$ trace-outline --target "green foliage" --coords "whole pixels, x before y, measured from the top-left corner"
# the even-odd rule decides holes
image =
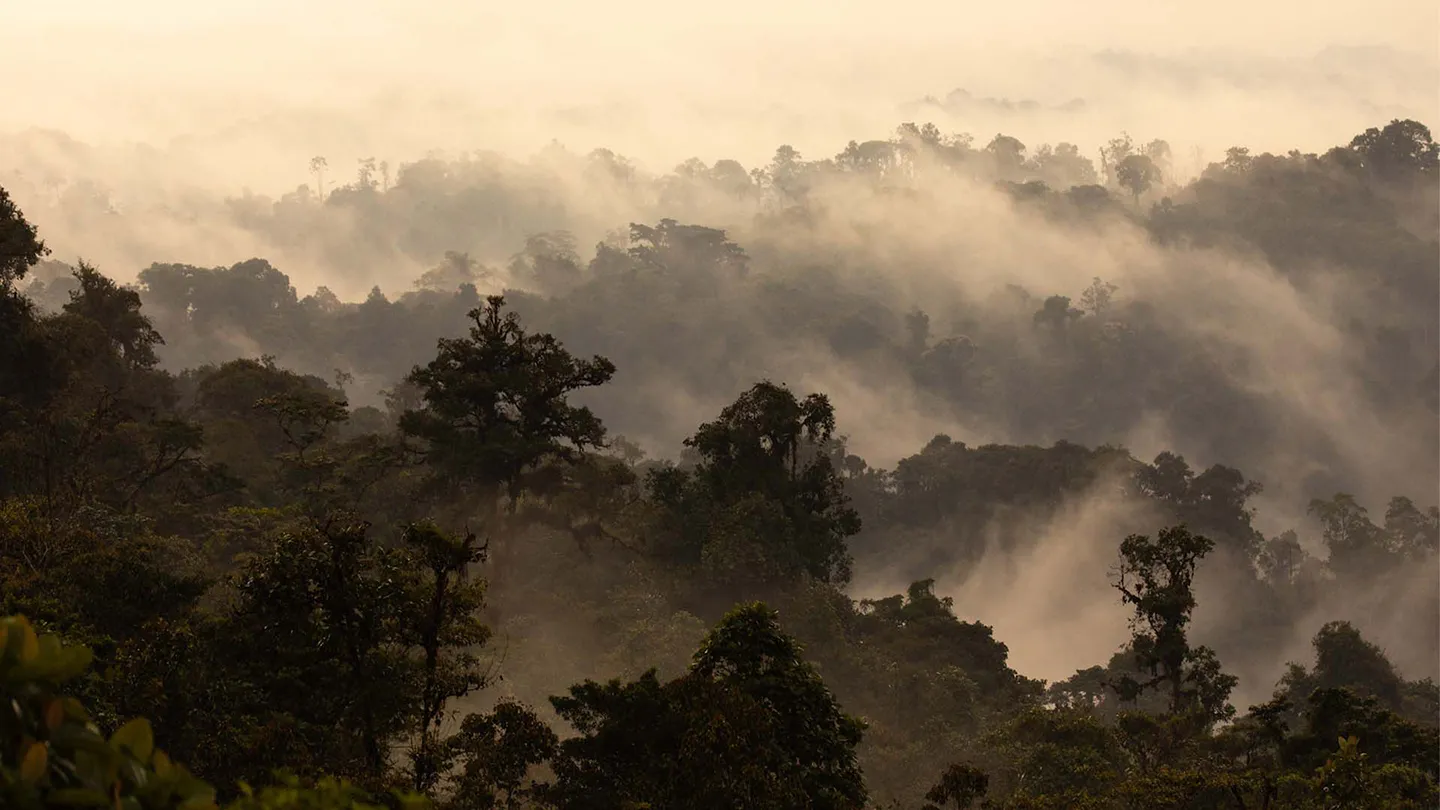
[[[242,784],[239,797],[225,806],[227,810],[390,810],[397,806],[403,810],[428,810],[432,804],[421,795],[396,792],[392,802],[381,801],[348,782],[326,776],[308,785],[292,775],[282,775],[278,784],[266,785],[257,790]]]
[[[1361,752],[1358,738],[1351,736],[1339,738],[1339,750],[1315,773],[1315,787],[1320,799],[1319,806],[1326,809],[1351,808],[1358,810],[1415,810],[1434,806],[1440,795],[1433,778],[1427,779],[1421,771],[1413,768],[1391,766],[1373,767],[1367,754]]]
[[[1013,797],[1014,806],[1081,806],[1107,796],[1119,782],[1127,764],[1117,732],[1087,712],[1067,709],[1051,710],[1035,708],[1021,714],[1003,729],[992,732],[991,739],[999,763],[992,771],[991,791]]]
[[[1302,700],[1318,689],[1349,688],[1360,694],[1373,696],[1392,711],[1400,711],[1404,700],[1404,682],[1380,649],[1362,638],[1358,630],[1348,622],[1330,622],[1323,626],[1312,641],[1316,654],[1315,671],[1309,672],[1300,667],[1293,667],[1280,683],[1292,700]]]
[[[579,736],[561,742],[555,765],[557,781],[547,794],[561,808],[613,807],[626,802],[642,802],[653,808],[795,807],[862,808],[868,798],[853,750],[861,739],[862,723],[843,714],[814,669],[800,658],[798,645],[779,630],[774,614],[760,604],[737,608],[716,627],[697,652],[688,674],[662,685],[651,670],[632,684],[587,682],[571,689],[569,696],[552,699],[558,713],[576,728]]]
[[[659,552],[674,561],[701,567],[722,581],[786,581],[803,575],[839,585],[849,581],[851,560],[845,542],[860,529],[860,518],[849,506],[842,479],[821,447],[835,430],[835,412],[824,395],[812,394],[801,401],[784,386],[762,381],[724,408],[717,420],[703,424],[685,444],[699,459],[693,470],[667,468],[651,472],[648,486],[661,510],[656,543]]]
[[[1163,685],[1169,688],[1169,711],[1176,715],[1192,715],[1205,724],[1230,718],[1235,710],[1226,702],[1237,679],[1221,672],[1213,650],[1190,646],[1186,629],[1196,604],[1192,586],[1198,563],[1214,546],[1207,537],[1192,534],[1182,525],[1161,530],[1154,539],[1144,535],[1130,535],[1120,546],[1121,561],[1115,585],[1124,603],[1134,606],[1132,647],[1138,666],[1152,676],[1143,682],[1125,674],[1115,686],[1122,700],[1135,701],[1143,690]]]
[[[542,792],[527,778],[535,767],[549,761],[555,756],[560,741],[548,725],[526,706],[508,700],[500,702],[489,714],[466,716],[459,732],[445,742],[450,756],[462,763],[460,774],[454,779],[452,796],[445,804],[446,810],[518,810],[525,807]]]
[[[150,721],[140,717],[123,724],[107,738],[92,721],[81,703],[61,690],[88,668],[92,657],[88,648],[64,645],[55,635],[38,636],[24,616],[0,619],[0,692],[6,708],[0,715],[0,804],[20,810],[52,810],[56,808],[120,808],[124,810],[216,810],[216,791],[158,749]],[[226,805],[227,810],[386,810],[391,807],[344,781],[325,776],[309,786],[286,774],[275,784],[262,786],[258,791],[242,783],[238,799]],[[422,795],[395,792],[396,803],[405,810],[424,810],[431,805]]]
[[[265,633],[243,640],[248,679],[265,686],[264,708],[296,719],[294,734],[338,775],[380,779],[389,766],[389,743],[406,729],[413,712],[413,669],[406,655],[409,648],[398,620],[411,606],[404,579],[411,566],[396,550],[377,548],[364,526],[339,523],[281,535],[270,548],[247,563],[238,585],[238,601],[231,621],[239,633],[262,627]],[[259,773],[287,764],[304,773],[298,763],[269,762]]]
[[[1137,201],[1154,186],[1163,180],[1160,169],[1149,155],[1141,154],[1131,154],[1119,161],[1116,167],[1117,183],[1132,194]]]
[[[231,503],[276,508],[299,501],[311,513],[323,513],[326,506],[334,505],[333,480],[337,475],[337,431],[348,415],[342,394],[317,377],[302,375],[277,367],[272,358],[237,360],[187,371],[180,381],[192,413],[204,431],[207,455],[244,489]]]
[[[1350,494],[1338,493],[1328,500],[1312,499],[1308,511],[1323,524],[1323,539],[1329,551],[1327,565],[1337,576],[1361,580],[1374,578],[1407,563],[1428,559],[1440,546],[1440,509],[1433,507],[1422,512],[1409,498],[1397,497],[1390,500],[1382,526],[1377,526],[1370,520],[1368,511]]]
[[[474,533],[459,538],[448,535],[429,522],[410,526],[404,537],[414,563],[419,563],[422,576],[416,579],[412,570],[410,605],[420,607],[419,615],[408,616],[410,643],[419,649],[421,657],[420,673],[419,739],[411,753],[413,780],[416,791],[433,790],[450,764],[452,751],[440,737],[448,704],[488,685],[474,650],[487,642],[491,631],[478,619],[484,596],[484,586],[469,579],[469,568],[483,559],[486,549],[478,544]]]
[[[1429,128],[1415,121],[1395,119],[1382,128],[1369,128],[1354,138],[1348,146],[1360,157],[1364,167],[1383,179],[1390,181],[1433,178],[1440,167],[1440,147],[1432,138]]]
[[[86,648],[64,646],[56,635],[38,636],[23,616],[0,619],[0,682],[5,708],[0,713],[0,804],[25,810],[60,807],[122,808],[126,810],[203,810],[215,807],[215,791],[157,750],[149,722],[143,719],[131,720],[106,738],[94,724],[80,703],[59,689],[82,674],[92,659]]]
[[[959,810],[966,810],[976,801],[984,796],[988,789],[989,780],[986,774],[972,766],[957,764],[949,766],[942,774],[939,781],[926,795],[926,800],[935,804],[926,806],[926,810],[935,810],[948,805],[952,805]]]
[[[1433,439],[1435,242],[1422,226],[1434,209],[1435,141],[1421,124],[1397,120],[1324,155],[1230,153],[1193,184],[1175,185],[1166,142],[1110,141],[1097,171],[1074,145],[1030,147],[1003,133],[984,146],[915,123],[816,161],[783,146],[763,169],[693,160],[656,179],[607,149],[520,166],[484,155],[425,159],[398,172],[364,161],[354,185],[233,204],[239,226],[305,245],[357,272],[415,262],[430,268],[413,290],[348,303],[324,288],[301,298],[286,275],[260,258],[217,269],[154,264],[131,289],[88,267],[39,262],[45,248],[5,193],[0,208],[0,606],[94,648],[95,667],[60,692],[3,643],[3,805],[50,807],[57,789],[101,790],[104,807],[175,807],[173,766],[152,751],[155,738],[242,808],[390,808],[425,797],[458,810],[473,808],[858,807],[873,799],[908,807],[1194,808],[1435,806],[1440,689],[1402,675],[1435,651],[1433,635],[1383,636],[1395,661],[1356,629],[1393,614],[1409,630],[1434,624],[1434,586],[1406,587],[1440,550],[1440,512],[1397,496],[1377,519],[1348,494],[1312,504],[1319,526],[1262,538],[1251,505],[1261,486],[1238,470],[1284,462],[1292,480],[1266,481],[1275,500],[1369,484],[1371,464],[1412,473],[1404,447]],[[1114,222],[1154,238],[1156,261],[1178,279],[1216,251],[1258,254],[1276,273],[1263,280],[1295,298],[1295,326],[1333,320],[1342,402],[1409,440],[1372,452],[1317,419],[1285,420],[1291,403],[1248,376],[1257,344],[1192,325],[1210,301],[1181,312],[1151,284],[955,292],[934,269],[954,256],[892,233],[895,221],[924,222],[954,177],[999,183],[1016,225],[1100,240]],[[1050,595],[1017,586],[1056,567],[1055,542],[1103,511],[1105,532],[1124,537],[1116,585],[1135,622],[1123,649],[1049,688],[1012,670],[1008,647],[957,603],[989,616]],[[829,400],[755,378],[809,379],[817,355],[852,381],[901,385],[912,398],[901,415],[1052,444],[967,446],[942,435],[886,471],[850,453]],[[647,218],[581,256],[546,183],[570,159],[588,181]],[[1340,605],[1357,621],[1321,627],[1313,665],[1291,667],[1275,698],[1238,716],[1228,701],[1239,677],[1253,690],[1303,623]],[[1101,441],[1152,433],[1155,418],[1197,454],[1223,461],[1200,471],[1169,451],[1147,463]],[[497,279],[473,257],[506,255],[513,279],[531,290],[482,299],[476,285]],[[617,426],[651,448],[691,433],[678,463],[649,459],[628,441],[596,454]],[[685,402],[718,402],[745,393],[693,432]],[[726,231],[690,223],[719,211],[745,225],[744,249]],[[971,571],[1003,577],[952,601]],[[575,358],[571,345],[623,361],[625,386],[605,357]],[[540,712],[525,705],[581,682]],[[37,655],[69,651],[37,637]]]
[[[38,239],[36,227],[26,220],[19,208],[5,189],[0,188],[0,294],[7,298],[13,295],[16,283],[49,252],[42,241]]]
[[[551,334],[526,334],[516,314],[503,312],[504,297],[491,296],[483,309],[472,309],[470,335],[465,339],[441,339],[437,357],[426,366],[415,368],[406,381],[420,390],[424,407],[401,415],[401,430],[427,442],[430,464],[451,484],[469,483],[485,490],[493,488],[515,500],[522,492],[525,474],[547,459],[574,460],[580,451],[602,445],[605,429],[588,408],[569,405],[566,396],[579,389],[602,385],[614,374],[614,365],[600,356],[587,360],[573,358]]]
[[[411,526],[399,547],[378,545],[366,526],[337,521],[282,535],[247,563],[238,586],[238,601],[229,622],[237,636],[241,661],[252,682],[263,685],[262,711],[280,713],[295,725],[291,733],[327,771],[382,784],[391,774],[391,751],[399,742],[413,742],[410,780],[418,790],[433,788],[448,765],[439,729],[449,702],[485,685],[486,677],[474,650],[488,641],[489,631],[476,616],[483,602],[483,585],[468,578],[468,569],[483,553],[472,534],[458,539],[427,523]],[[244,638],[247,628],[264,628],[264,636]],[[269,765],[299,767],[282,759]]]
[[[1405,719],[1387,709],[1374,698],[1356,694],[1349,689],[1317,689],[1308,696],[1302,726],[1284,743],[1282,754],[1287,764],[1311,768],[1320,767],[1331,752],[1335,738],[1354,736],[1360,741],[1360,749],[1379,765],[1391,764],[1414,768],[1427,775],[1433,785],[1440,772],[1440,765],[1431,754],[1440,743],[1440,733],[1433,724],[1422,725]]]
[[[97,323],[120,350],[123,360],[133,368],[152,368],[157,362],[155,347],[165,342],[146,316],[141,314],[141,298],[135,290],[121,287],[98,272],[94,267],[81,262],[74,273],[79,287],[70,294],[71,301],[64,306],[64,311]]]
[[[1166,451],[1159,454],[1151,464],[1140,467],[1135,474],[1136,485],[1142,493],[1167,509],[1175,522],[1205,533],[1216,541],[1215,546],[1239,559],[1250,560],[1257,554],[1260,536],[1250,523],[1254,512],[1248,501],[1262,491],[1261,485],[1248,479],[1238,470],[1217,464],[1196,474],[1182,457]]]
[[[992,628],[980,623],[957,620],[953,610],[953,599],[935,595],[933,579],[910,584],[906,594],[860,602],[861,615],[855,625],[856,636],[868,646],[883,650],[895,660],[916,666],[921,672],[939,674],[953,668],[974,686],[975,697],[1005,705],[1022,704],[1038,695],[1040,683],[1022,677],[1008,666],[1008,647],[995,639]],[[938,696],[915,702],[913,693],[905,695],[887,711],[902,723],[923,724],[927,719],[925,715],[935,709]],[[943,718],[948,722],[959,723],[965,713],[961,706],[947,706]],[[923,690],[925,686],[913,683],[908,689]],[[938,687],[949,679],[941,678]]]
[[[50,515],[42,497],[0,499],[0,610],[26,614],[47,625],[63,629],[70,638],[96,645],[105,652],[140,635],[148,622],[181,618],[194,606],[209,584],[200,568],[194,548],[181,539],[155,535],[145,517],[117,513],[100,505],[85,505],[69,514]]]

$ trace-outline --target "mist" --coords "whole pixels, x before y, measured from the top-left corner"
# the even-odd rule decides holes
[[[554,334],[574,355],[615,360],[614,382],[574,396],[647,456],[633,471],[685,460],[683,441],[760,379],[827,395],[838,417],[833,451],[864,524],[851,543],[855,574],[845,588],[786,591],[779,598],[804,641],[842,635],[831,596],[881,601],[927,579],[959,620],[992,627],[1015,673],[1053,683],[1110,660],[1133,636],[1112,580],[1119,540],[1188,518],[1212,519],[1223,546],[1199,568],[1194,633],[1238,679],[1236,707],[1266,701],[1326,621],[1349,620],[1411,681],[1440,676],[1440,590],[1434,549],[1376,579],[1330,572],[1340,532],[1312,504],[1346,492],[1373,515],[1373,534],[1408,543],[1393,498],[1426,510],[1440,498],[1440,425],[1432,402],[1440,324],[1436,229],[1440,218],[1433,173],[1411,186],[1352,185],[1330,150],[1390,121],[1440,122],[1440,10],[1434,3],[1386,0],[1363,9],[1292,2],[1158,5],[1119,0],[978,8],[932,3],[734,3],[722,9],[639,2],[492,7],[455,0],[179,3],[60,0],[0,8],[0,71],[11,78],[0,114],[0,180],[52,251],[28,291],[46,311],[58,311],[81,260],[136,290],[160,335],[159,363],[190,385],[236,358],[262,358],[334,385],[353,413],[393,430],[402,378],[467,328],[465,311],[502,292],[527,328]],[[535,530],[514,535],[516,572],[491,584],[504,684],[468,707],[490,707],[501,693],[538,703],[580,679],[681,672],[718,602],[751,590],[688,596],[663,569],[616,552],[576,551]],[[1311,186],[1247,220],[1249,161]],[[855,664],[819,640],[842,697],[879,706]],[[1164,167],[1143,189],[1116,179],[1117,139]],[[1191,501],[1140,485],[1171,453],[1184,459]],[[1331,199],[1334,243],[1286,228],[1321,208]],[[1261,571],[1289,530],[1305,563]],[[1019,140],[1020,157],[1006,163],[1004,135]]]
[[[602,145],[660,171],[691,156],[756,164],[785,142],[805,153],[832,153],[849,138],[884,137],[905,112],[984,139],[999,130],[1029,141],[1062,137],[1092,149],[1122,130],[1168,138],[1184,163],[1198,150],[1209,161],[1236,143],[1260,150],[1319,149],[1382,118],[1434,119],[1438,16],[1429,3],[1394,0],[1368,6],[1365,12],[1287,2],[1164,7],[1120,1],[976,10],[918,2],[891,4],[882,14],[856,3],[730,4],[723,13],[636,1],[597,7],[567,2],[483,8],[460,2],[224,2],[197,6],[164,0],[142,0],[120,11],[102,2],[68,1],[8,6],[0,68],[16,77],[0,117],[3,130],[54,129],[101,147],[143,146],[165,154],[163,177],[217,191],[277,193],[303,181],[309,157],[324,154],[339,168],[359,158],[414,159],[430,150],[489,149],[520,157],[558,140],[583,152]],[[971,97],[946,99],[959,88]],[[121,154],[106,169],[120,170]]]

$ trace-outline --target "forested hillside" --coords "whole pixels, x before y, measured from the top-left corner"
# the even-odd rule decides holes
[[[1096,164],[1069,143],[1032,148],[1001,134],[984,145],[914,124],[815,161],[782,146],[767,167],[695,160],[652,178],[608,150],[518,163],[484,153],[387,167],[363,161],[354,182],[308,185],[276,201],[248,195],[201,212],[362,288],[419,265],[418,277],[350,302],[323,286],[308,294],[263,256],[202,268],[160,255],[146,268],[107,268],[52,255],[21,203],[117,232],[144,221],[88,193],[43,202],[35,189],[0,191],[0,616],[0,804],[7,807],[240,808],[387,806],[577,810],[716,808],[1433,808],[1440,799],[1440,358],[1440,150],[1423,124],[1393,120],[1321,155],[1229,153],[1191,182],[1176,183],[1166,142],[1110,141]]]

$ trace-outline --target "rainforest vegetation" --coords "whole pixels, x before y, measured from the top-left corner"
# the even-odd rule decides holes
[[[1433,808],[1440,800],[1440,595],[1437,484],[1440,150],[1423,124],[1393,120],[1322,154],[1229,152],[1191,181],[1175,182],[1169,145],[1117,137],[1093,160],[1069,143],[1031,149],[1011,136],[979,143],[913,123],[819,161],[782,146],[766,167],[694,160],[653,178],[607,150],[523,164],[481,153],[388,166],[362,161],[352,183],[326,182],[324,158],[311,163],[317,181],[279,199],[231,197],[214,216],[368,281],[385,265],[428,267],[411,282],[349,303],[324,286],[306,295],[264,257],[199,268],[162,255],[146,268],[105,268],[55,258],[20,204],[43,195],[0,190],[0,616],[0,807],[537,809],[1184,808]],[[987,245],[1047,245],[1056,264],[1145,269],[1059,289],[1029,264],[982,285],[950,285],[957,268],[1006,260],[928,250],[928,229],[996,229]],[[613,195],[615,209],[655,213],[586,247],[573,233],[559,168]],[[976,616],[1020,615],[1033,660],[1070,661],[1087,634],[1119,643],[1052,680],[1021,671],[1004,636]],[[54,204],[70,217],[135,217],[80,186]],[[877,453],[920,436],[881,464],[856,451],[862,433]],[[1025,611],[1069,593],[1059,612]]]

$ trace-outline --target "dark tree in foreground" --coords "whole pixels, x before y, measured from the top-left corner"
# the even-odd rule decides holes
[[[31,404],[42,395],[51,372],[47,367],[51,362],[34,316],[34,307],[29,300],[17,292],[16,285],[25,275],[49,251],[38,238],[35,226],[29,223],[4,188],[0,186],[0,415],[13,398]]]
[[[37,235],[37,228],[27,221],[6,190],[0,186],[0,290],[11,292],[16,282],[24,278],[29,269],[38,263],[49,251]]]
[[[1134,607],[1132,647],[1139,667],[1153,676],[1144,682],[1127,675],[1116,685],[1122,700],[1135,701],[1143,690],[1163,686],[1168,689],[1170,712],[1175,715],[1200,715],[1212,721],[1232,716],[1235,710],[1225,702],[1237,679],[1222,673],[1210,648],[1190,646],[1186,629],[1196,604],[1192,586],[1198,562],[1214,547],[1211,539],[1190,533],[1183,525],[1161,530],[1154,538],[1144,535],[1131,535],[1122,542],[1116,585],[1124,603]]]
[[[516,314],[503,312],[504,298],[492,295],[484,307],[468,313],[473,323],[468,337],[440,340],[438,356],[425,366],[415,368],[406,380],[420,390],[425,407],[403,414],[400,425],[405,432],[428,442],[430,462],[440,475],[518,499],[523,489],[523,474],[549,459],[571,459],[581,450],[602,446],[605,436],[603,425],[588,408],[570,405],[566,397],[579,389],[606,384],[614,373],[614,365],[602,357],[575,359],[552,335],[525,333]]]
[[[235,635],[234,663],[263,688],[260,713],[290,717],[290,744],[334,773],[356,778],[373,787],[383,786],[395,777],[391,754],[408,744],[411,786],[431,790],[449,766],[451,749],[440,736],[440,726],[454,700],[484,686],[487,680],[475,652],[490,636],[478,617],[484,586],[466,577],[466,570],[480,555],[473,535],[454,537],[428,524],[411,526],[400,545],[378,543],[365,525],[335,522],[282,535],[248,562],[238,583],[238,600],[229,623]],[[264,628],[262,637],[247,638],[246,628]],[[282,760],[269,762],[272,768],[288,764]]]
[[[864,729],[859,721],[844,714],[812,666],[801,658],[798,644],[779,629],[774,613],[757,603],[732,611],[705,640],[686,675],[662,685],[652,670],[633,683],[585,683],[572,688],[568,696],[551,699],[556,709],[580,734],[561,743],[555,769],[558,778],[550,793],[560,810],[583,810],[645,805],[655,810],[726,810],[737,807],[772,810],[807,807],[819,810],[857,810],[866,804],[867,794],[854,752]]]
[[[652,475],[650,485],[667,516],[667,536],[664,541],[673,555],[721,574],[745,567],[751,577],[787,579],[804,574],[824,582],[843,583],[849,580],[851,559],[845,542],[860,529],[859,515],[848,505],[843,480],[821,445],[832,438],[835,427],[834,410],[825,396],[813,393],[801,401],[787,387],[761,381],[724,409],[716,420],[703,424],[685,443],[700,459],[692,472],[666,468]]]
[[[481,153],[406,165],[393,195],[365,161],[353,186],[222,206],[263,242],[310,247],[353,280],[405,257],[436,268],[415,287],[348,303],[324,288],[307,297],[263,258],[215,269],[156,264],[130,289],[89,268],[40,261],[44,246],[7,197],[0,198],[0,614],[23,612],[40,632],[0,619],[0,807],[45,810],[61,804],[180,810],[171,751],[227,801],[243,778],[259,787],[232,810],[393,810],[392,787],[419,788],[447,810],[858,808],[873,790],[881,806],[955,808],[1431,808],[1440,806],[1440,688],[1404,674],[1435,659],[1440,510],[1399,497],[1378,508],[1343,494],[1313,505],[1321,527],[1265,540],[1252,521],[1258,484],[1227,465],[1197,471],[1171,452],[1145,464],[1120,447],[1086,448],[1160,416],[1199,453],[1269,471],[1276,500],[1393,480],[1423,492],[1435,436],[1436,386],[1436,147],[1427,128],[1397,120],[1324,155],[1231,153],[1152,208],[1151,201],[1173,165],[1164,143],[1115,139],[1104,150],[1102,188],[1074,147],[1026,147],[1004,135],[982,150],[926,124],[810,162],[783,148],[767,170],[693,161],[658,180],[603,150],[589,159],[597,181],[637,216],[755,218],[743,249],[721,230],[670,220],[612,235],[587,263],[567,236],[562,149],[527,167]],[[1012,560],[1023,580],[1067,562],[1035,530],[1073,522],[1091,494],[1116,485],[1114,503],[1187,527],[1125,540],[1118,583],[1135,632],[1125,648],[1048,690],[1014,671],[1003,640],[963,614],[989,595],[960,580],[976,561]],[[945,281],[964,238],[916,250],[913,228],[953,226],[953,180],[1002,183],[1020,242],[1153,236],[1156,277],[1115,299],[1111,287],[960,289]],[[755,381],[758,368],[804,376],[816,345],[872,393],[898,382],[897,406],[972,434],[1070,437],[1049,447],[968,446],[941,436],[888,472],[848,453],[827,399]],[[1223,317],[1204,330],[1184,326],[1234,309],[1252,271],[1289,289],[1290,326],[1336,326],[1311,359],[1338,359],[1333,381],[1360,420],[1345,438],[1301,418]],[[498,299],[482,300],[480,258],[512,252],[522,311],[624,363],[628,384],[592,400],[643,444],[679,435],[686,400],[718,402],[676,463],[592,452],[608,435],[583,407],[614,369],[524,330]],[[1259,691],[1287,641],[1318,629],[1313,659],[1282,678],[1275,698],[1222,725],[1233,680],[1194,638],[1196,568],[1220,595],[1203,630]],[[144,207],[117,212],[83,179],[58,196],[52,214],[96,238],[143,223]],[[496,665],[514,692],[462,721],[454,705],[490,681],[487,621],[507,640]],[[731,613],[688,664],[711,619],[757,597],[780,605],[815,669],[763,608]],[[1238,253],[1212,293],[1181,302],[1163,291]],[[352,407],[342,388],[397,381],[380,407]],[[508,558],[492,598],[473,573],[487,550]],[[1064,630],[1064,621],[1022,632],[1026,648]],[[76,676],[74,642],[94,649],[94,670]],[[572,671],[626,675],[567,689]],[[1055,601],[1016,594],[1039,622]],[[559,718],[525,707],[556,693]],[[878,583],[914,583],[888,599]],[[847,591],[852,552],[861,584]]]
[[[973,766],[957,764],[948,767],[941,775],[939,782],[928,791],[925,798],[929,802],[934,803],[926,806],[925,810],[940,810],[947,807],[953,807],[957,810],[966,810],[985,795],[988,789],[989,780],[986,774]]]
[[[453,795],[445,805],[446,810],[517,810],[533,806],[532,802],[541,791],[529,778],[532,768],[552,760],[558,744],[558,738],[548,725],[528,707],[509,700],[503,700],[489,714],[468,716],[463,722],[460,731],[448,740],[449,752],[460,768],[453,782]]]

